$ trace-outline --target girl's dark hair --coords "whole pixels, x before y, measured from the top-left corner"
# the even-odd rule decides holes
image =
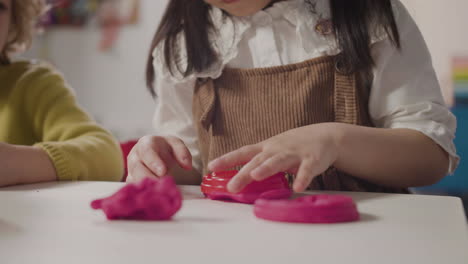
[[[209,39],[209,32],[213,32],[214,28],[209,15],[211,7],[202,0],[170,0],[166,10],[151,44],[150,53],[148,57],[146,72],[146,79],[147,85],[152,95],[156,96],[153,86],[155,77],[152,53],[156,46],[164,43],[164,58],[166,65],[172,73],[179,71],[185,76],[195,72],[200,72],[208,68],[218,59]],[[396,48],[400,48],[400,40],[398,30],[393,12],[391,0],[329,0],[331,11],[333,27],[337,42],[342,52],[338,57],[337,65],[345,72],[364,72],[369,70],[374,64],[370,46],[372,34],[377,30],[384,30],[389,36]],[[175,62],[178,34],[184,34],[187,48],[187,67],[183,69]]]

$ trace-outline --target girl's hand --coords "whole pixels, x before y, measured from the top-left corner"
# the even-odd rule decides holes
[[[158,177],[162,177],[166,175],[171,167],[178,164],[183,168],[187,170],[192,170],[192,157],[184,142],[178,138],[174,137],[146,136],[141,138],[131,151],[128,157],[128,165],[129,175],[126,181],[135,181],[149,176]]]
[[[239,192],[249,183],[254,180],[259,181],[263,180],[279,172],[287,172],[297,174],[293,186],[294,191],[301,192],[305,190],[314,178],[327,170],[338,159],[340,135],[340,125],[335,123],[321,123],[291,130],[254,145],[246,146],[225,155],[209,163],[208,169],[215,172],[228,169],[240,165],[246,164],[233,179],[228,183],[228,190],[232,192]]]

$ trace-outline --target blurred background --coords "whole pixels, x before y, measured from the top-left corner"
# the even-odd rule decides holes
[[[33,47],[25,56],[49,61],[62,71],[75,91],[79,102],[101,124],[108,129],[122,142],[137,139],[143,135],[154,132],[151,123],[155,104],[144,85],[144,67],[150,41],[166,5],[167,0],[60,0],[55,2],[54,8],[44,20],[45,30],[36,40]],[[468,23],[468,0],[439,1],[435,0],[402,0],[420,27],[432,53],[434,66],[438,75],[446,102],[459,120],[456,144],[462,161],[455,175],[447,177],[437,185],[414,190],[424,193],[456,195],[468,199],[468,167],[463,159],[468,153],[468,34],[466,30]]]

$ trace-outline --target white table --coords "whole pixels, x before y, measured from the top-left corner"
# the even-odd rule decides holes
[[[247,205],[204,200],[197,187],[182,187],[185,200],[182,208],[172,222],[154,222],[106,221],[102,212],[92,210],[89,206],[90,200],[111,194],[121,187],[122,183],[56,183],[13,187],[0,190],[0,264],[74,263],[85,264],[97,263],[101,264],[184,263],[270,263],[315,263],[319,264],[342,263],[433,263],[468,264],[468,233],[460,199],[454,198],[429,196],[350,193],[354,197],[362,214],[362,221],[354,223],[330,225],[283,224],[255,219],[251,206]]]

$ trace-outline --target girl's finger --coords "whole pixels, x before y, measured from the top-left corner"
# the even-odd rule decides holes
[[[312,181],[316,176],[322,173],[326,170],[326,168],[322,168],[317,160],[304,160],[299,167],[299,169],[293,184],[293,190],[296,192],[301,192],[305,191]]]
[[[260,154],[256,156],[241,169],[230,181],[227,186],[229,192],[236,193],[240,192],[247,185],[253,180],[251,177],[250,173],[267,159],[271,156],[263,154],[262,154]]]
[[[167,139],[167,143],[169,144],[172,149],[172,151],[174,158],[181,167],[187,170],[191,170],[192,168],[192,157],[189,150],[186,146],[183,141],[178,138],[172,137],[168,137]]]
[[[224,155],[219,158],[212,161],[208,164],[208,169],[211,171],[221,171],[245,164],[250,161],[259,153],[261,152],[261,147],[258,145],[249,145]]]
[[[297,170],[297,167],[299,167],[300,161],[298,158],[292,155],[282,154],[276,154],[263,162],[256,168],[250,173],[251,176],[254,180],[259,181],[263,180],[277,173],[286,171]]]
[[[132,164],[132,168],[130,169],[129,167],[129,175],[127,178],[127,182],[135,182],[140,180],[146,177],[157,177],[157,175],[156,175],[149,170],[143,163],[139,162],[136,162]]]
[[[165,162],[161,157],[158,152],[154,149],[153,149],[152,145],[142,145],[138,150],[138,156],[142,162],[151,172],[157,176],[162,177],[166,175],[168,168],[167,170],[167,165],[168,161]]]

